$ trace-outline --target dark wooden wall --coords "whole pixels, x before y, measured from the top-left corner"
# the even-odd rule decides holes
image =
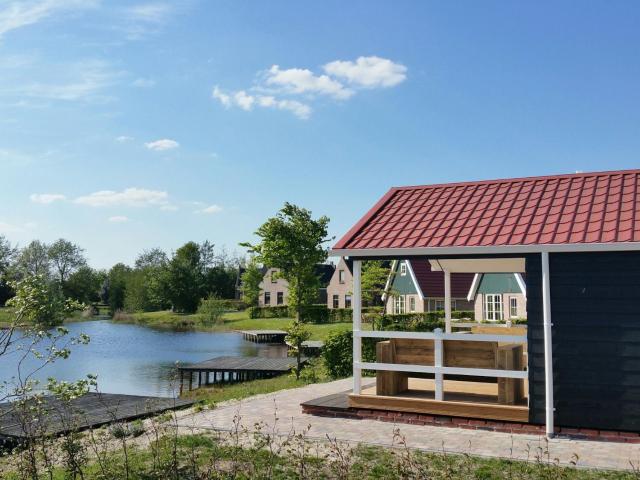
[[[634,431],[640,431],[640,252],[609,252],[605,253],[564,253],[550,254],[551,291],[554,379],[555,421],[558,426]],[[539,255],[529,255],[526,263],[530,398],[530,422],[542,424],[545,420],[544,353],[542,318],[541,267]]]

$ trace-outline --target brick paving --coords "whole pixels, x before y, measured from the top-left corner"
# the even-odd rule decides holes
[[[251,430],[256,423],[263,422],[280,435],[288,435],[293,430],[300,432],[310,426],[308,437],[319,440],[325,440],[327,435],[341,441],[386,446],[392,446],[394,430],[398,428],[410,447],[428,451],[443,451],[483,456],[535,460],[536,455],[548,448],[550,459],[556,459],[563,464],[569,464],[577,458],[577,465],[584,467],[615,469],[629,469],[632,463],[640,466],[640,444],[592,441],[562,438],[555,438],[547,442],[544,437],[537,434],[514,434],[476,429],[465,429],[427,425],[397,424],[371,419],[342,418],[318,416],[303,413],[300,404],[319,397],[349,390],[352,384],[350,378],[332,382],[307,386],[220,404],[213,410],[179,412],[179,426],[186,428],[232,430],[234,426],[234,417],[239,416],[241,425]]]

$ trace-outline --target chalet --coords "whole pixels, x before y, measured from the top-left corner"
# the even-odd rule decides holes
[[[353,262],[353,390],[348,396],[348,408],[363,411],[381,410],[447,417],[479,418],[504,430],[523,423],[548,434],[597,431],[640,432],[640,324],[637,300],[640,296],[640,170],[629,170],[392,188],[334,245],[331,255],[348,256]],[[361,262],[368,259],[422,260],[443,273],[446,326],[445,332],[371,331],[361,328]],[[508,272],[522,274],[526,295],[527,329],[503,328],[502,333],[451,332],[452,274],[461,273],[486,274]],[[362,338],[378,338],[375,363],[362,359]],[[375,386],[362,388],[362,370],[377,372]]]
[[[479,321],[495,322],[522,319],[526,319],[526,286],[522,274],[518,273],[486,273],[474,275],[467,297],[468,302],[473,302],[474,318]]]
[[[352,301],[353,275],[352,271],[353,265],[353,261],[341,257],[335,269],[327,287],[327,305],[329,309],[351,308]]]
[[[445,311],[444,272],[431,269],[431,265],[426,259],[396,260],[392,266],[385,290],[392,293],[385,300],[385,309],[388,314]],[[451,275],[451,310],[472,310],[473,302],[467,300],[467,295],[470,289],[474,275],[467,273]]]
[[[263,307],[288,305],[289,289],[289,285],[287,281],[279,276],[279,269],[271,267],[265,269],[263,280],[260,285],[261,293],[259,300],[259,306]],[[336,267],[331,264],[317,264],[315,270],[320,282],[320,285],[316,302],[322,304],[326,304],[327,300],[327,286]]]

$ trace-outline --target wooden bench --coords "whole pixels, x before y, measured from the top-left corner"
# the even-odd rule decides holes
[[[443,365],[453,367],[513,370],[523,370],[523,345],[508,344],[500,345],[496,342],[457,341],[447,340],[443,342]],[[408,364],[434,366],[434,341],[417,339],[392,339],[376,343],[376,352],[377,362],[384,363]],[[376,391],[378,395],[394,395],[408,390],[408,377],[419,375],[404,372],[377,371]],[[524,383],[522,379],[498,378],[498,403],[512,405],[521,401],[524,394]],[[492,381],[496,383],[496,379],[456,376],[455,380],[474,381]],[[445,375],[444,379],[454,379]]]

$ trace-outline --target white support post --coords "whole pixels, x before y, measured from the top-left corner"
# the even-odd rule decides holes
[[[542,274],[543,319],[544,345],[545,383],[546,434],[549,439],[554,436],[554,423],[553,374],[552,337],[552,330],[551,313],[549,256],[548,252],[541,252]]]
[[[444,270],[444,274],[445,306],[445,329],[446,333],[452,333],[451,324],[451,274],[449,270]]]
[[[434,340],[434,366],[436,367],[435,380],[435,400],[442,401],[443,399],[443,374],[437,369],[443,366],[443,349],[442,330],[438,328],[433,331],[436,336]]]
[[[353,296],[352,300],[353,330],[353,394],[361,394],[361,370],[360,366],[362,359],[362,341],[360,336],[361,328],[361,305],[362,301],[361,290],[361,260],[354,260],[353,265]]]

